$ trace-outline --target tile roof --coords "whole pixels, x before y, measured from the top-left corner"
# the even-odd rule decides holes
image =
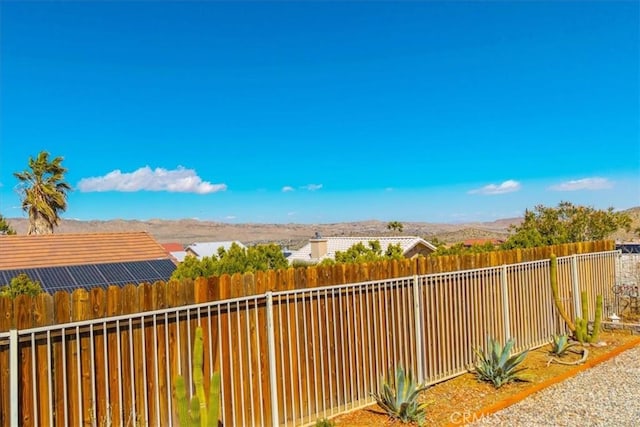
[[[160,243],[167,252],[171,252],[184,251],[184,245],[180,243],[170,242],[168,243]]]
[[[7,284],[20,273],[25,273],[33,280],[39,281],[45,291],[52,294],[61,290],[70,292],[78,288],[90,289],[97,287],[105,288],[110,285],[139,284],[145,282],[152,283],[159,280],[168,281],[176,266],[174,259],[146,232],[127,232],[123,233],[88,233],[84,234],[66,233],[47,235],[22,235],[0,236],[0,286]]]
[[[399,244],[405,254],[418,245],[423,245],[432,251],[436,250],[435,246],[421,238],[413,236],[400,236],[396,237],[324,237],[322,239],[327,241],[327,254],[319,259],[311,259],[311,243],[308,243],[297,251],[292,251],[291,255],[287,258],[290,262],[297,260],[304,261],[311,261],[316,262],[326,258],[334,258],[337,251],[344,252],[354,245],[361,242],[366,245],[371,241],[379,240],[383,252],[390,245],[395,245]]]
[[[27,268],[64,266],[135,261],[142,261],[160,259],[170,259],[169,255],[161,245],[147,232],[122,232],[120,233],[65,233],[45,235],[14,235],[0,236],[0,270]]]

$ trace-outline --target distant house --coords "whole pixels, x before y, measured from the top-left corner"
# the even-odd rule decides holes
[[[179,243],[163,243],[161,244],[167,253],[171,256],[178,262],[182,262],[187,254],[183,245]]]
[[[339,251],[343,252],[347,250],[355,244],[362,243],[367,246],[370,241],[379,241],[383,252],[390,245],[400,245],[405,257],[410,258],[420,255],[427,255],[435,251],[436,247],[422,238],[411,236],[389,237],[324,237],[316,236],[300,249],[292,252],[287,258],[290,263],[297,261],[316,263],[328,258],[335,259],[335,254]]]
[[[52,294],[59,290],[72,291],[78,288],[90,289],[97,287],[105,288],[111,285],[139,284],[144,282],[167,281],[176,268],[176,264],[160,244],[153,239],[147,232],[121,232],[119,233],[65,233],[45,235],[22,235],[0,236],[0,285],[8,284],[13,278],[22,273],[26,274],[33,280],[39,281],[46,292]]]
[[[622,254],[640,254],[640,243],[638,242],[616,242],[616,247],[615,245],[616,250],[620,250]]]
[[[219,248],[223,248],[227,250],[235,243],[243,249],[247,249],[245,245],[238,241],[216,241],[212,242],[201,242],[193,243],[187,246],[185,250],[187,256],[191,255],[201,259],[205,257],[217,256]]]

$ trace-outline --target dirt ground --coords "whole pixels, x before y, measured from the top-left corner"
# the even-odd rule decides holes
[[[530,382],[517,382],[508,384],[496,390],[492,384],[478,381],[473,373],[468,373],[435,385],[424,391],[420,397],[420,402],[427,402],[427,425],[432,426],[445,426],[467,420],[471,420],[475,412],[505,400],[512,396],[576,368],[572,366],[554,363],[548,364],[550,346],[545,346],[528,353],[522,365],[527,368],[523,373]],[[341,415],[332,419],[336,427],[345,426],[356,427],[375,426],[396,427],[408,425],[388,417],[379,406],[375,404],[364,409]],[[623,345],[639,338],[628,331],[602,331],[600,338],[606,345],[599,347],[589,347],[588,361],[610,352]],[[566,356],[567,361],[578,360],[581,356],[575,353]]]

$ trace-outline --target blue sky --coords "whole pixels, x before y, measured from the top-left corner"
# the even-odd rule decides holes
[[[13,172],[25,170],[28,158],[43,150],[64,158],[68,182],[73,186],[63,218],[88,219],[194,218],[235,223],[326,223],[361,220],[451,222],[482,221],[518,216],[539,204],[553,206],[563,200],[594,207],[624,209],[640,205],[640,5],[637,1],[473,2],[283,1],[279,2],[55,1],[4,1],[0,5],[0,137],[0,213],[7,217],[23,217]]]

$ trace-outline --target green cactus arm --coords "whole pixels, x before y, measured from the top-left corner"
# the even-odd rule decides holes
[[[191,425],[187,400],[186,394],[186,387],[184,377],[180,376],[176,376],[174,383],[174,388],[176,397],[177,407],[177,413],[180,426],[186,427]]]
[[[586,291],[582,291],[581,294],[581,302],[582,318],[586,320],[588,319],[588,295]]]
[[[602,295],[596,295],[596,309],[594,323],[592,333],[589,340],[592,343],[597,341],[600,332],[601,326],[602,315],[603,305],[603,299]]]
[[[192,400],[191,398],[190,413],[190,418],[191,424],[189,425],[196,426],[201,425],[200,407],[201,405],[197,395],[193,395]]]
[[[208,425],[207,418],[207,404],[203,381],[203,355],[204,351],[203,338],[203,332],[201,327],[197,327],[195,333],[193,355],[192,354],[193,364],[192,368],[193,372],[193,381],[195,388],[195,394],[198,398],[199,406],[198,410],[199,414],[200,423],[202,427],[206,427]]]
[[[585,343],[588,339],[587,328],[588,323],[587,320],[579,317],[577,319],[576,317],[575,335],[576,339],[581,343]]]
[[[213,373],[211,380],[209,393],[208,418],[209,426],[217,427],[218,425],[219,414],[220,396],[220,373],[217,371]]]

